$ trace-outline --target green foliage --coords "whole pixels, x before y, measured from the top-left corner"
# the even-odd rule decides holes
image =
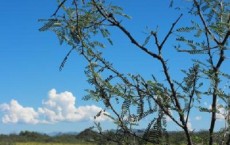
[[[144,43],[139,43],[137,39],[123,25],[122,20],[130,17],[123,13],[122,8],[102,0],[64,0],[59,2],[59,6],[51,19],[47,19],[40,31],[52,30],[60,40],[60,44],[65,43],[71,46],[71,50],[67,54],[60,66],[60,70],[62,70],[71,52],[75,50],[89,63],[85,68],[85,73],[88,78],[88,83],[92,85],[92,88],[87,90],[88,94],[83,98],[86,100],[93,100],[103,102],[104,106],[104,110],[99,112],[95,117],[96,118],[103,114],[109,117],[117,126],[117,130],[114,132],[104,133],[100,123],[95,123],[96,127],[99,131],[100,137],[96,139],[101,143],[107,140],[111,143],[119,144],[168,144],[170,139],[169,135],[166,130],[166,117],[168,117],[183,130],[186,138],[187,144],[191,145],[196,142],[214,143],[214,129],[219,106],[229,110],[229,93],[220,88],[224,82],[229,81],[230,77],[228,73],[222,71],[222,65],[227,59],[227,52],[229,49],[230,21],[229,12],[230,2],[215,0],[192,0],[188,11],[181,11],[181,13],[187,14],[192,18],[191,22],[180,27],[176,28],[183,14],[182,14],[173,22],[171,27],[161,40],[159,32],[151,31],[144,39]],[[137,48],[153,58],[154,62],[157,61],[162,65],[162,74],[152,74],[152,79],[146,79],[140,74],[124,74],[117,69],[107,60],[103,56],[103,50],[106,46],[106,44],[113,45],[110,35],[112,28],[116,28],[122,32]],[[195,59],[191,59],[192,67],[181,70],[181,78],[177,80],[173,80],[174,77],[169,70],[167,59],[164,55],[166,51],[165,45],[171,39],[175,39],[175,49],[179,52],[185,52]],[[195,135],[189,130],[188,123],[190,112],[194,109],[211,114],[209,131],[207,140],[203,140]],[[138,123],[147,117],[152,118],[142,135],[136,135],[134,130]],[[204,97],[209,97],[212,102],[212,108],[203,107],[201,101]],[[226,130],[229,130],[229,120],[226,120],[227,127],[225,129],[225,137],[230,134]],[[218,105],[217,99],[221,99],[224,103],[222,106]],[[174,0],[169,1],[170,7],[174,7]],[[155,44],[153,48],[149,44],[152,40]],[[158,78],[162,79],[162,77],[166,79],[162,82],[158,82]],[[181,144],[179,139],[176,144]],[[132,140],[137,138],[136,143]],[[199,55],[199,59],[194,55]],[[104,113],[109,110],[109,114]],[[230,142],[230,139],[224,142]],[[176,117],[171,114],[175,113]],[[106,138],[100,139],[101,136]],[[175,36],[172,38],[168,37]]]

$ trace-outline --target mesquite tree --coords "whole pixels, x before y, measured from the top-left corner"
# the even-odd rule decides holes
[[[84,99],[92,99],[98,101],[102,101],[106,108],[94,116],[95,118],[103,114],[109,117],[118,127],[117,131],[113,137],[106,135],[105,137],[118,144],[146,144],[147,142],[155,144],[167,144],[168,135],[166,129],[167,122],[166,117],[171,119],[174,123],[184,131],[188,145],[194,144],[191,137],[192,132],[189,128],[188,124],[191,111],[196,110],[210,114],[209,141],[209,145],[213,144],[214,131],[217,117],[220,113],[219,109],[226,110],[221,115],[225,117],[226,125],[221,136],[222,142],[219,144],[229,144],[230,140],[229,127],[229,116],[228,109],[230,108],[229,89],[228,84],[223,90],[223,86],[230,78],[229,72],[223,72],[222,67],[224,63],[229,63],[228,57],[230,26],[230,3],[226,0],[192,0],[187,2],[188,9],[184,10],[175,9],[180,13],[164,36],[160,36],[158,30],[149,30],[144,42],[139,42],[129,30],[127,26],[123,26],[122,19],[129,19],[128,15],[124,14],[122,8],[104,0],[59,0],[58,5],[56,10],[50,19],[40,20],[45,22],[40,31],[52,30],[57,35],[61,43],[67,43],[71,48],[60,66],[60,71],[64,66],[70,53],[75,51],[89,63],[85,68],[85,73],[88,78],[88,82],[93,85],[93,89],[88,89],[88,95]],[[152,79],[146,79],[140,74],[135,75],[122,73],[119,69],[114,67],[113,64],[103,57],[103,51],[105,40],[114,45],[110,35],[112,29],[122,32],[130,41],[135,47],[151,57],[154,62],[158,62],[161,66],[162,73],[160,74],[166,79],[162,83],[158,81],[159,74],[152,74]],[[181,79],[175,80],[169,70],[167,60],[164,54],[173,49],[164,47],[170,40],[175,40],[174,48],[179,53],[184,53],[185,59],[188,54],[191,55],[191,67],[177,72],[181,74]],[[144,131],[142,135],[137,135],[134,130],[140,121],[150,116],[152,118]],[[183,15],[191,15],[192,20],[187,20],[187,24],[183,26],[179,25]],[[211,107],[206,107],[202,106],[202,98],[208,96],[211,101]],[[95,124],[103,136],[103,132],[99,123]],[[168,4],[173,8],[177,7],[172,4],[177,0],[172,0]],[[218,104],[218,100],[223,101],[222,105]],[[129,139],[135,137],[135,142]],[[155,44],[149,45],[151,41]]]

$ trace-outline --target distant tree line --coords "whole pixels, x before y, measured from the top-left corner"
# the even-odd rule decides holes
[[[91,143],[101,145],[110,145],[117,144],[117,137],[119,137],[119,132],[118,132],[114,130],[110,130],[103,133],[103,135],[95,131],[90,128],[89,128],[79,133],[65,134],[58,134],[54,136],[49,135],[41,133],[30,131],[22,131],[18,134],[0,135],[0,145],[5,144],[3,145],[10,144],[8,145],[13,145],[19,142],[29,142],[50,143],[85,143],[83,144]],[[171,145],[178,145],[185,144],[186,142],[186,137],[183,131],[170,131],[168,132],[169,136],[168,141]],[[191,137],[193,138],[195,144],[207,144],[208,142],[208,136],[209,132],[204,130],[202,130],[198,132],[194,132]],[[136,137],[130,136],[126,136],[126,139],[134,143],[141,141],[137,136],[141,137],[144,132],[144,130],[136,130]],[[214,142],[219,142],[219,138],[217,137],[221,135],[221,132],[216,132],[214,135]],[[111,136],[113,136],[114,140],[111,139]]]

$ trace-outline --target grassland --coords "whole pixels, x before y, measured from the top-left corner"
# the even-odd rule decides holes
[[[66,143],[45,143],[31,142],[27,142],[25,143],[16,143],[16,145],[95,145],[97,144],[87,143],[78,143],[74,144]]]
[[[18,134],[0,135],[0,145],[93,145],[105,143],[111,145],[115,145],[115,143],[107,139],[111,139],[103,136],[100,136],[98,133],[91,130],[85,130],[77,134],[59,134],[55,136],[50,136],[45,134],[37,133],[38,132],[23,131]],[[172,145],[185,145],[186,143],[186,139],[183,132],[177,132],[179,131],[175,132],[169,132],[168,135],[169,136],[168,141]],[[208,131],[202,131],[198,132],[194,132],[192,136],[192,138],[194,142],[194,144],[198,145],[207,144],[208,142]],[[221,135],[217,133],[216,132],[214,137],[215,142],[214,145],[219,142],[219,138],[217,137]],[[113,132],[109,132],[107,136],[113,138]],[[134,139],[130,137],[130,142],[136,141],[137,140],[133,140]],[[146,144],[149,145],[151,144]]]

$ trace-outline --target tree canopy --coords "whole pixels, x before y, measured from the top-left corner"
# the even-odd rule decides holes
[[[128,15],[124,13],[122,8],[116,5],[113,5],[113,1],[97,0],[58,0],[57,9],[49,19],[41,20],[44,21],[44,26],[38,30],[42,31],[51,30],[59,37],[60,44],[66,43],[70,46],[70,50],[59,67],[62,70],[70,54],[75,51],[89,63],[85,68],[85,73],[88,78],[88,82],[94,87],[87,90],[88,95],[83,98],[88,101],[90,99],[103,102],[105,106],[103,110],[94,116],[96,118],[103,114],[109,117],[117,126],[116,136],[112,137],[113,141],[119,144],[130,144],[129,136],[134,136],[138,138],[137,144],[144,144],[148,143],[159,144],[168,144],[167,122],[166,118],[170,119],[185,132],[188,145],[192,145],[194,140],[191,136],[193,132],[189,127],[188,123],[191,111],[196,110],[210,114],[210,122],[208,144],[211,145],[214,143],[213,136],[217,117],[220,113],[225,119],[226,127],[222,129],[222,141],[220,144],[230,144],[229,121],[229,111],[230,107],[229,84],[227,84],[230,78],[229,72],[224,72],[223,66],[224,62],[229,64],[229,45],[230,23],[230,2],[222,0],[195,0],[187,1],[188,5],[186,10],[180,10],[180,6],[174,5],[175,0],[168,1],[170,7],[180,13],[164,36],[160,38],[160,32],[156,29],[148,31],[144,42],[140,42],[129,30],[127,26],[123,24],[123,19],[131,19]],[[160,82],[157,74],[152,74],[152,79],[147,79],[140,74],[125,74],[115,68],[111,62],[103,57],[103,49],[106,42],[113,46],[113,41],[110,35],[112,30],[116,30],[122,32],[133,45],[147,56],[151,57],[153,61],[161,64],[162,76],[166,81]],[[173,49],[182,54],[186,59],[188,55],[192,65],[188,68],[180,68],[181,78],[178,80],[173,77],[168,66],[168,61],[164,54]],[[140,121],[146,118],[147,116],[152,118],[141,136],[136,134],[134,130]],[[203,97],[208,97],[211,102],[211,107],[204,107],[201,101]],[[187,24],[179,25],[184,15],[188,15],[195,19],[187,20]],[[175,44],[170,49],[165,47],[169,40],[174,40]],[[104,134],[99,122],[96,123],[99,133]],[[223,101],[222,105],[218,104],[218,100]],[[219,112],[220,108],[225,112]]]

